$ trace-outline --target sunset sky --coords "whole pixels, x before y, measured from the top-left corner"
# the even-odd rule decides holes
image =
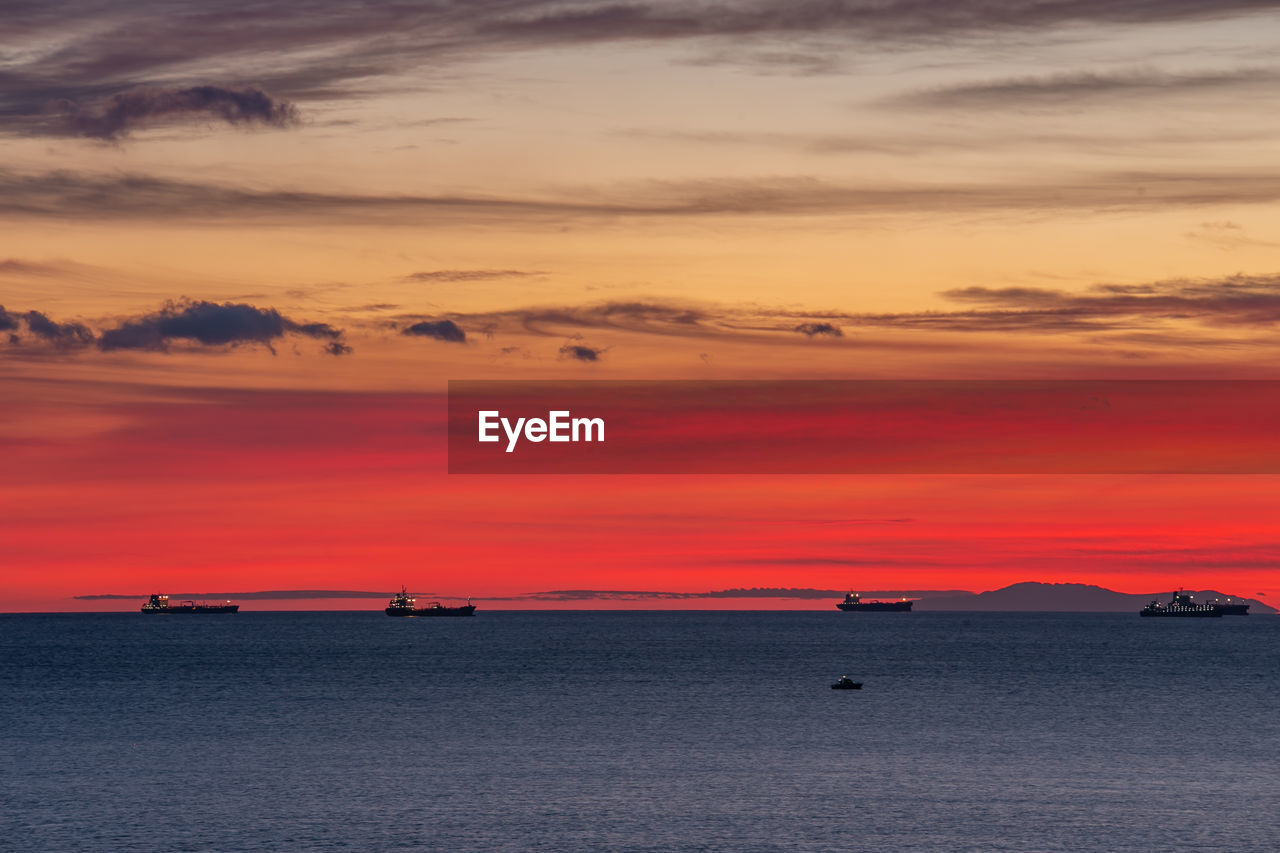
[[[886,590],[989,589],[1022,580],[1075,581],[1139,593],[1185,586],[1280,598],[1280,477],[1267,475],[541,476],[447,475],[444,396],[448,379],[1280,379],[1280,2],[1025,0],[557,3],[522,0],[419,2],[8,2],[0,22],[0,610],[132,609],[131,602],[73,600],[74,595],[201,591],[410,589],[497,606],[756,606],[722,599],[521,598],[552,590],[702,592],[745,587]],[[251,606],[366,608],[374,601],[305,599]]]

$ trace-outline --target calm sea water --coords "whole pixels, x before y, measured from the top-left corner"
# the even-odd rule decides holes
[[[377,613],[241,613],[234,616],[148,617],[141,614],[0,616],[0,849],[27,851],[825,851],[1280,850],[1280,617],[1150,621],[1129,615],[746,613],[522,613],[481,611],[474,619],[394,620]],[[832,691],[829,682],[846,673],[866,683],[863,691]]]

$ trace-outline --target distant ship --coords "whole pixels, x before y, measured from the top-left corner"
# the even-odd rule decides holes
[[[194,614],[238,613],[239,606],[228,601],[222,604],[197,603],[189,600],[171,603],[168,595],[153,594],[141,608],[142,613],[171,613]]]
[[[1195,604],[1191,594],[1179,590],[1172,592],[1172,601],[1164,603],[1154,600],[1140,611],[1139,616],[1146,617],[1222,617],[1225,611],[1223,606],[1212,604]]]
[[[847,593],[843,602],[838,603],[836,607],[843,611],[874,612],[908,612],[912,610],[913,601],[903,598],[899,600],[888,601],[882,600],[874,600],[862,601],[858,593]]]
[[[466,605],[450,607],[434,601],[425,607],[416,607],[414,598],[409,596],[406,590],[403,586],[402,591],[391,599],[388,606],[384,611],[388,616],[407,617],[451,617],[472,616],[476,608],[469,601]]]

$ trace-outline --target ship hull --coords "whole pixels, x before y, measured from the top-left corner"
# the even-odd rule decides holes
[[[386,608],[384,612],[389,616],[409,618],[422,617],[472,617],[476,609],[474,605],[465,605],[458,607],[419,608]]]
[[[151,614],[221,614],[238,612],[239,605],[225,605],[221,606],[170,607],[164,608],[142,608],[141,612]]]
[[[911,612],[913,601],[900,601],[898,602],[862,602],[852,603],[842,602],[835,605],[839,609],[846,612]]]
[[[1188,611],[1151,611],[1145,610],[1140,612],[1140,617],[1167,618],[1219,618],[1223,616],[1222,610],[1217,608],[1216,609]]]

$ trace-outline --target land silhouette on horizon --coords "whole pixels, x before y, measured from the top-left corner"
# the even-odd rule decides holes
[[[1094,585],[1075,583],[1048,583],[1029,581],[979,593],[923,597],[916,602],[915,609],[923,611],[1027,611],[1050,612],[1125,612],[1139,610],[1153,599],[1169,600],[1173,589],[1141,594],[1123,593]],[[1276,609],[1254,598],[1207,589],[1195,590],[1183,589],[1200,602],[1216,600],[1250,604],[1250,613],[1277,613]]]

